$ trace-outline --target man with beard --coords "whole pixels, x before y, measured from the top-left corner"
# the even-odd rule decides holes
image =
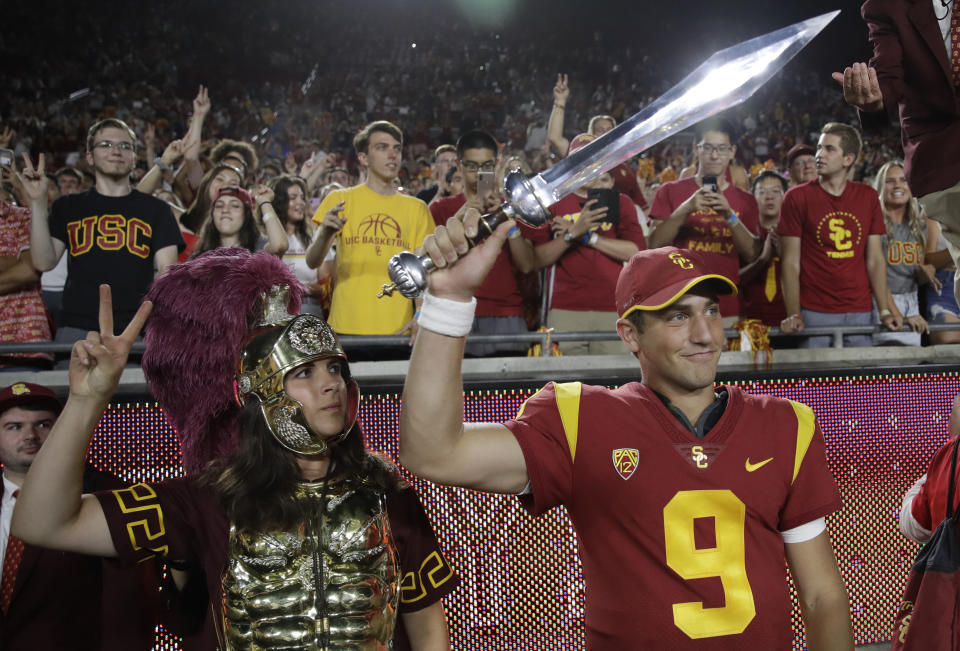
[[[99,284],[110,283],[114,289],[114,317],[123,328],[132,318],[155,276],[165,272],[185,245],[178,226],[168,205],[162,201],[133,189],[129,176],[135,164],[136,135],[122,120],[110,118],[93,124],[87,135],[87,161],[95,171],[95,186],[86,192],[63,196],[52,204],[48,221],[46,178],[42,153],[35,167],[26,155],[22,182],[32,211],[30,245],[33,264],[41,272],[53,269],[66,250],[68,257],[68,275],[64,290],[61,322],[54,341],[71,342],[85,338],[87,332],[98,328],[97,300]]]

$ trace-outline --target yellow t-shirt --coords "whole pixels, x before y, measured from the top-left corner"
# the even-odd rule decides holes
[[[389,258],[400,251],[416,249],[433,229],[434,223],[426,204],[419,199],[398,193],[387,197],[377,194],[364,185],[331,192],[319,206],[312,219],[319,225],[328,211],[341,200],[345,202],[341,215],[347,221],[337,237],[336,278],[330,311],[329,325],[338,333],[375,335],[394,334],[413,317],[413,302],[397,293],[390,297],[376,298],[383,284],[390,282],[387,270]]]

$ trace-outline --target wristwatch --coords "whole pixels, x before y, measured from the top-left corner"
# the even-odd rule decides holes
[[[563,241],[569,244],[575,244],[579,238],[574,238],[570,230],[567,230],[562,237]]]

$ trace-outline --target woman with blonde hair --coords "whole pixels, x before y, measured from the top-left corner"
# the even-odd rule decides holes
[[[873,184],[878,193],[887,233],[883,237],[886,260],[888,292],[891,296],[888,303],[895,314],[899,313],[913,332],[880,332],[874,335],[874,344],[889,344],[920,345],[921,333],[929,333],[927,321],[919,314],[918,286],[923,283],[935,282],[934,273],[931,265],[926,265],[924,259],[930,221],[926,218],[918,201],[912,194],[906,180],[902,160],[891,160],[884,164],[877,173]],[[881,323],[875,307],[875,323]]]

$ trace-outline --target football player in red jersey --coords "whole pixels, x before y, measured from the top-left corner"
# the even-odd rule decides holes
[[[463,423],[461,357],[473,315],[474,291],[490,268],[512,225],[506,224],[468,255],[465,235],[476,233],[476,211],[436,229],[423,244],[439,270],[431,275],[404,392],[400,426],[400,459],[409,470],[436,483],[516,495],[533,515],[564,504],[578,533],[586,586],[586,637],[588,649],[786,649],[793,641],[785,560],[797,585],[810,649],[853,649],[848,599],[829,540],[823,517],[841,507],[839,491],[825,463],[825,443],[812,411],[805,405],[713,384],[724,339],[717,297],[737,291],[730,279],[705,272],[702,260],[690,251],[667,247],[637,253],[624,268],[617,286],[618,333],[640,364],[643,380],[612,389],[577,383],[550,383],[526,402],[516,418],[505,423]]]

